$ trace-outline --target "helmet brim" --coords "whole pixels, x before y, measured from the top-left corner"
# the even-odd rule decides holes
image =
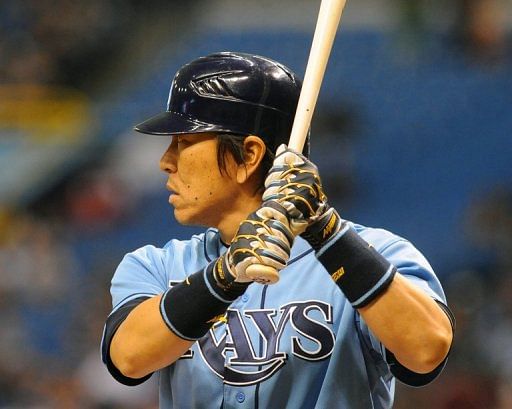
[[[183,115],[168,111],[167,111],[150,118],[138,124],[134,128],[134,130],[141,133],[155,135],[167,135],[186,134],[197,133],[220,132],[227,132],[228,130],[213,124],[206,123],[188,118]]]

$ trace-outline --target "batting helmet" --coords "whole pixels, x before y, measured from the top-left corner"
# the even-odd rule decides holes
[[[191,133],[228,133],[242,135],[256,135],[262,138],[273,153],[281,143],[287,143],[290,135],[301,87],[301,80],[289,69],[280,63],[264,57],[242,53],[222,52],[199,58],[183,66],[175,75],[171,87],[166,111],[135,126],[135,130],[142,133],[161,135],[171,135]],[[309,144],[307,140],[304,150],[305,155],[309,154]]]

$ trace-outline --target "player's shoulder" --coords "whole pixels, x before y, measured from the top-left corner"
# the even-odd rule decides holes
[[[380,253],[394,264],[395,266],[400,267],[404,264],[408,266],[412,264],[419,266],[431,274],[434,271],[424,254],[409,240],[401,236],[383,228],[369,227],[351,222],[348,222],[356,231],[360,236]]]
[[[150,244],[145,245],[132,251],[127,253],[125,257],[133,258],[153,264],[160,262],[172,259],[179,259],[192,261],[197,258],[209,261],[219,256],[224,250],[218,231],[212,228],[203,232],[195,234],[187,239],[171,239],[161,247]]]
[[[111,289],[113,305],[116,308],[137,297],[150,297],[163,292],[174,282],[181,282],[189,275],[203,268],[212,260],[218,256],[218,252],[222,250],[219,235],[216,230],[210,229],[202,233],[194,235],[184,240],[175,239],[171,240],[161,247],[146,245],[126,254],[117,267],[111,282]]]
[[[349,222],[365,241],[372,245],[374,248],[396,267],[401,274],[407,277],[423,288],[433,297],[445,303],[445,298],[443,290],[434,270],[424,254],[410,241],[400,236],[385,229],[380,228],[368,227],[362,225]]]
[[[408,240],[403,237],[383,228],[375,227],[370,227],[349,221],[346,222],[357,231],[356,232],[366,241],[374,247],[377,251],[381,251],[396,243],[401,242],[407,243],[411,245],[413,244]]]

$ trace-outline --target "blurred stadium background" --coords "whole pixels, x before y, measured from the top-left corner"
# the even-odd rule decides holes
[[[134,123],[164,109],[171,77],[179,66],[191,59],[214,51],[233,50],[262,54],[281,61],[303,75],[320,1],[306,0],[250,1],[93,0],[78,2],[68,0],[0,1],[0,350],[0,408],[156,408],[155,382],[128,390],[111,380],[100,363],[99,346],[103,323],[110,308],[109,281],[123,254],[146,243],[163,244],[171,237],[186,237],[198,229],[180,227],[174,222],[157,162],[168,140],[137,135],[131,130]],[[331,58],[313,122],[312,158],[319,164],[329,195],[344,217],[367,225],[385,227],[409,238],[427,255],[443,283],[457,320],[456,341],[445,373],[430,386],[418,390],[398,385],[396,409],[512,408],[512,64],[512,2],[508,0],[362,0],[348,1]]]

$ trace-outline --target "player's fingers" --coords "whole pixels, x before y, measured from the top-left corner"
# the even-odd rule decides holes
[[[286,248],[283,248],[282,244],[277,245],[267,241],[264,246],[259,246],[256,248],[246,247],[235,249],[232,254],[232,263],[236,272],[237,281],[245,281],[247,278],[246,271],[249,266],[256,264],[270,267],[278,271],[286,267],[287,262],[289,258],[290,250]]]
[[[279,221],[286,226],[288,223],[288,219],[286,209],[276,201],[264,201],[259,209],[256,211],[256,215],[262,219],[262,220],[271,219]]]
[[[278,163],[282,164],[285,163],[290,165],[293,164],[298,164],[303,163],[309,161],[306,157],[300,153],[288,147],[284,144],[282,144],[277,149],[274,163]]]

